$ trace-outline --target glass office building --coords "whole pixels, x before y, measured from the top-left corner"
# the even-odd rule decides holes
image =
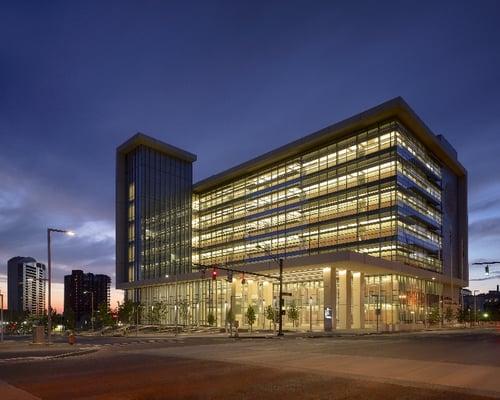
[[[266,307],[277,307],[277,280],[254,276],[250,272],[262,272],[275,277],[279,257],[285,261],[285,309],[293,309],[292,318],[285,317],[285,327],[292,329],[361,329],[365,328],[402,329],[427,323],[433,312],[457,306],[459,289],[467,284],[467,239],[466,174],[453,149],[442,136],[434,136],[402,99],[397,98],[241,165],[192,185],[191,166],[195,157],[165,144],[152,149],[145,144],[121,147],[122,167],[117,169],[117,182],[125,182],[117,192],[117,199],[128,200],[128,235],[118,219],[124,219],[125,205],[117,216],[117,240],[125,238],[129,250],[127,263],[117,252],[117,276],[121,267],[118,286],[127,290],[127,296],[144,303],[144,320],[159,306],[163,309],[162,317],[165,323],[207,324],[210,313],[218,326],[224,326],[228,309],[245,327],[245,311],[250,304],[257,312],[256,327],[267,328]],[[180,183],[172,184],[170,172],[161,173],[164,159],[181,164]],[[216,281],[198,271],[199,265],[211,268],[224,267],[241,271],[226,280],[226,270],[220,270]],[[139,183],[137,176],[145,177],[152,187]],[[167,199],[175,197],[183,200],[174,204]],[[139,185],[143,204],[137,202]],[[174,214],[174,225],[166,216]],[[141,231],[140,239],[130,234]],[[130,206],[135,207],[135,215],[131,215]],[[163,225],[177,228],[164,230]]]

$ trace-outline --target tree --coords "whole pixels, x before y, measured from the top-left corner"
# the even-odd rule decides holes
[[[296,326],[296,323],[299,319],[299,309],[294,301],[290,306],[288,310],[288,318],[291,320],[294,327]]]
[[[189,308],[188,302],[186,300],[182,300],[180,301],[179,302],[179,313],[182,320],[184,320],[185,325],[187,325],[188,324]]]
[[[66,329],[73,330],[75,329],[75,314],[73,310],[74,309],[69,308],[65,311],[64,316],[64,318]]]
[[[104,327],[113,327],[115,324],[115,320],[111,311],[108,307],[106,303],[101,303],[98,308],[97,315],[97,322],[99,326]]]
[[[134,302],[128,299],[126,299],[123,303],[119,304],[118,309],[118,319],[121,323],[128,324],[132,323],[134,318],[135,313],[135,309]]]
[[[253,324],[254,324],[256,320],[256,316],[254,307],[251,305],[249,305],[246,312],[246,316],[248,323],[250,326],[250,330],[252,333]]]
[[[449,305],[445,310],[444,317],[447,323],[449,324],[453,321],[454,317],[454,314],[452,309]]]
[[[440,313],[438,307],[432,307],[430,313],[429,312],[429,317],[428,319],[430,324],[436,324],[440,322],[441,318]]]
[[[211,312],[210,312],[207,317],[207,321],[210,326],[214,325],[215,321],[215,317],[213,313]]]
[[[162,301],[158,303],[157,302],[159,315],[161,320],[166,320],[169,312],[169,306],[166,301]]]
[[[235,317],[233,312],[231,308],[229,308],[226,313],[226,322],[225,320],[226,326],[229,325],[229,330],[231,337],[232,335],[233,326],[235,319]]]
[[[268,305],[265,310],[265,313],[266,319],[270,321],[270,330],[271,328],[271,323],[275,324],[274,325],[274,330],[276,330],[276,320],[277,314],[273,306],[272,305]]]
[[[160,324],[161,316],[160,310],[161,306],[159,302],[155,302],[151,307],[149,314],[149,319],[151,324],[155,325],[159,325]]]
[[[468,314],[466,310],[462,309],[457,309],[455,315],[456,320],[460,323],[465,323],[468,319]]]

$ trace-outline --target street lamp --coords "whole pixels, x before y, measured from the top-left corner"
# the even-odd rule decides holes
[[[91,294],[91,327],[93,333],[94,331],[94,292],[92,291],[84,291],[83,294]]]
[[[50,345],[51,339],[51,333],[52,325],[51,310],[52,312],[51,303],[51,232],[63,233],[69,236],[74,236],[75,234],[74,232],[66,230],[51,228],[47,228],[47,236],[48,258],[48,309],[47,307],[48,313],[48,321],[47,325],[48,333],[48,342]]]
[[[312,332],[312,309],[313,299],[311,295],[309,298],[309,316],[310,328],[310,332]]]
[[[277,336],[283,336],[282,323],[282,301],[283,295],[282,297],[283,277],[283,258],[278,259],[267,249],[258,244],[256,247],[265,251],[279,266],[279,301],[278,305],[279,317],[279,328]]]

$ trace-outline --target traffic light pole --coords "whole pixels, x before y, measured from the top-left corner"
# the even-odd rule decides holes
[[[282,314],[283,308],[283,265],[284,261],[282,258],[278,259],[272,257],[279,265],[279,276],[277,277],[274,275],[264,274],[246,271],[242,270],[219,266],[215,267],[211,267],[199,264],[194,264],[192,265],[205,272],[208,268],[218,269],[230,272],[236,272],[256,276],[264,277],[270,279],[278,279],[279,283],[279,295],[278,310],[279,316],[278,320],[279,326],[277,336],[283,336],[283,328],[282,330],[283,322]],[[213,279],[214,274],[211,278]]]

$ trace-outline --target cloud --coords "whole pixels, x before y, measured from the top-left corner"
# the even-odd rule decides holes
[[[483,219],[472,222],[469,226],[469,234],[472,240],[481,240],[493,238],[500,239],[500,217],[494,217],[496,218]]]
[[[6,271],[7,260],[15,256],[31,256],[46,264],[47,256],[47,227],[76,230],[77,236],[71,237],[54,233],[52,237],[53,263],[53,282],[62,282],[63,276],[73,269],[90,269],[96,273],[104,273],[111,276],[114,272],[114,222],[112,218],[108,219],[103,218],[102,207],[89,207],[85,196],[75,196],[63,186],[53,182],[47,183],[45,178],[36,177],[32,170],[26,171],[0,159],[0,180],[3,184],[0,188],[0,271]]]
[[[491,271],[490,269],[490,273],[488,276],[484,276],[477,278],[472,278],[468,280],[472,281],[484,281],[495,280],[500,279],[500,271]]]

